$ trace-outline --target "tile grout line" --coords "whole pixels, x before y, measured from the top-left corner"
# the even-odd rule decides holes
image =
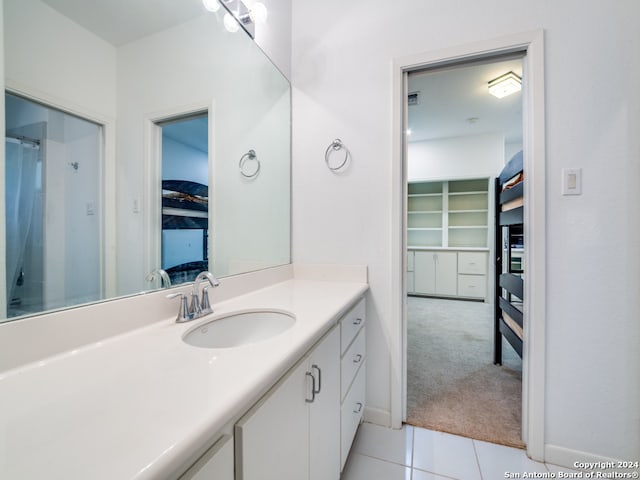
[[[472,439],[471,438],[474,453],[476,461],[476,465],[477,465],[481,480],[484,480],[484,478],[482,470],[480,465],[478,453],[476,447],[476,441]]]
[[[414,426],[411,426],[412,431],[411,440],[411,466],[410,464],[411,471],[410,478],[413,480],[414,474],[413,476],[414,470],[414,462],[415,442],[415,432],[416,430]]]

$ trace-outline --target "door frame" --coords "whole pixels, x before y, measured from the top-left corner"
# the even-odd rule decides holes
[[[100,293],[103,298],[113,298],[118,292],[117,279],[116,245],[117,241],[116,223],[117,217],[117,204],[115,154],[116,144],[115,137],[116,127],[114,118],[90,110],[86,107],[35,89],[20,82],[8,79],[4,83],[3,93],[9,93],[21,97],[29,101],[40,104],[47,108],[51,108],[96,124],[100,127],[100,148],[98,162],[100,175],[99,182],[99,194],[100,202],[98,215],[103,220],[99,223]],[[2,199],[0,221],[2,225],[0,232],[2,251],[5,249],[3,232],[5,227],[4,199]],[[1,157],[0,168],[4,179],[5,160],[3,151]],[[0,303],[4,302],[6,307],[6,298],[0,297]],[[5,277],[4,273],[2,273],[1,288]],[[1,136],[5,135],[3,126]],[[2,102],[4,108],[4,94]],[[6,291],[6,286],[1,290]]]
[[[527,173],[527,182],[524,193],[525,205],[525,234],[528,244],[524,260],[529,268],[525,285],[525,298],[524,319],[536,319],[524,323],[522,414],[522,435],[529,457],[540,462],[544,460],[545,395],[546,276],[546,232],[545,221],[546,199],[545,116],[544,81],[544,31],[537,30],[394,59],[392,93],[393,123],[391,182],[392,205],[391,252],[391,305],[395,328],[390,332],[391,348],[391,423],[393,428],[400,428],[406,417],[406,376],[407,366],[406,343],[407,322],[406,301],[406,214],[407,210],[406,189],[406,132],[407,124],[406,93],[406,79],[408,72],[454,64],[463,64],[471,61],[519,52],[523,52],[523,136],[524,168]]]
[[[148,273],[161,267],[162,208],[162,191],[161,187],[162,175],[162,132],[161,123],[206,113],[208,118],[209,211],[208,216],[208,229],[209,233],[208,248],[208,257],[210,263],[213,257],[214,212],[211,208],[213,201],[215,173],[214,150],[215,152],[214,134],[215,103],[213,99],[208,99],[202,101],[147,114],[145,118],[144,191],[144,201],[147,206],[145,217],[145,243],[147,247],[144,259],[144,271]],[[208,269],[212,271],[211,263]]]

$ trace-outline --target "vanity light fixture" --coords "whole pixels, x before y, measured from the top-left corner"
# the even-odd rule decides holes
[[[237,32],[239,28],[239,24],[237,20],[230,14],[232,13],[227,12],[224,16],[223,22],[225,27],[227,31],[233,33]]]
[[[255,23],[263,24],[267,21],[268,13],[266,6],[261,2],[254,2],[254,4],[250,7],[249,12],[249,16],[251,20]]]
[[[511,71],[492,80],[488,84],[489,92],[497,98],[502,98],[512,94],[521,90],[521,77]]]
[[[216,12],[220,9],[221,5],[220,6],[219,0],[202,0],[204,6],[208,11],[212,12]]]
[[[241,0],[203,0],[203,2],[208,2],[217,1],[223,5],[227,11],[224,17],[224,26],[230,32],[236,32],[241,25],[253,39],[255,32],[255,25],[259,23],[265,23],[268,15],[266,6],[261,2],[255,1],[249,9]]]

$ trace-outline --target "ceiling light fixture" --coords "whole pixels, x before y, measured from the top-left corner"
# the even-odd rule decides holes
[[[502,98],[521,90],[521,77],[511,71],[492,80],[488,84],[489,92],[497,98]]]

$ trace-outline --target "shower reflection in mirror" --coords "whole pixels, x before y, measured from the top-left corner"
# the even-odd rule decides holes
[[[101,160],[102,137],[101,126],[78,117],[10,93],[6,93],[5,197],[6,257],[6,317],[14,317],[102,299],[104,286],[101,275],[103,269],[100,236],[102,217],[101,184]]]

